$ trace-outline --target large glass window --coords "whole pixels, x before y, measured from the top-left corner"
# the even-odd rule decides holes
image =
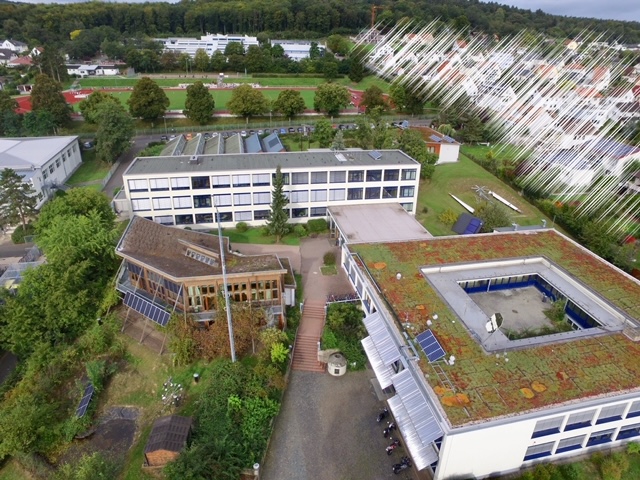
[[[612,437],[616,429],[610,429],[606,430],[592,433],[589,438],[586,445],[588,447],[601,444],[610,442],[612,441]]]
[[[149,179],[149,182],[151,191],[164,191],[169,190],[170,186],[169,180],[166,178],[157,178],[155,179]]]
[[[631,405],[627,414],[626,418],[630,418],[640,416],[640,400],[636,401],[634,401]]]
[[[414,197],[415,187],[411,186],[404,186],[406,187],[401,187],[400,192],[400,197],[406,198],[409,197]]]
[[[198,176],[196,177],[192,177],[191,179],[192,185],[192,189],[209,189],[210,187],[210,180],[208,176]]]
[[[191,183],[189,177],[173,177],[175,178],[171,178],[171,186],[172,190],[185,190],[190,188]]]
[[[254,205],[265,204],[270,204],[271,200],[271,193],[269,192],[259,192],[253,194],[253,201]]]
[[[219,207],[222,206],[231,206],[232,204],[232,195],[230,194],[223,194],[219,195],[213,195],[214,205]]]
[[[569,418],[565,427],[565,431],[573,430],[586,427],[591,426],[592,422],[595,412],[595,410],[589,410],[589,411],[572,414]]]
[[[602,408],[595,424],[600,424],[613,421],[621,420],[627,405],[628,404],[624,403],[605,407]]]
[[[135,179],[137,180],[128,180],[128,183],[130,192],[147,191],[148,191],[148,184],[146,179],[139,179],[141,180]],[[44,171],[43,169],[43,173],[47,173]]]
[[[299,191],[291,191],[289,196],[291,204],[292,203],[303,203],[308,202],[309,194],[310,193],[306,190],[303,190]]]
[[[524,460],[525,461],[536,459],[551,455],[553,448],[555,442],[546,443],[537,445],[533,445],[528,448],[525,455]]]
[[[556,454],[574,450],[582,448],[582,444],[586,436],[587,435],[579,435],[581,436],[572,437],[565,439],[559,440],[558,446],[556,450]]]
[[[216,213],[216,223],[219,219],[220,222],[231,222],[233,221],[232,214],[231,212],[219,212],[221,213]]]
[[[361,188],[349,188],[348,191],[347,196],[347,200],[358,200],[363,198],[363,189]]]
[[[193,199],[194,204],[194,208],[208,208],[212,206],[212,200],[210,195],[200,195],[198,196],[194,196]]]
[[[209,223],[213,223],[213,214],[211,213],[197,213],[199,214],[195,214],[195,223],[198,224]]]
[[[291,174],[291,181],[292,185],[308,184],[309,183],[308,176],[309,178],[308,172],[295,172]]]
[[[169,197],[157,197],[159,198],[154,198],[152,199],[153,205],[153,209],[156,210],[168,210],[172,208],[171,198]]]
[[[312,207],[310,210],[310,216],[313,217],[322,217],[326,216],[326,207]]]
[[[640,436],[640,423],[632,425],[621,427],[619,432],[615,440],[621,440],[634,437]]]
[[[254,212],[254,220],[266,220],[268,219],[270,214],[270,210],[257,210],[255,211]]]
[[[230,176],[228,175],[215,175],[217,176],[212,176],[212,188],[226,188],[230,187]]]
[[[417,169],[403,169],[402,172],[402,180],[414,180],[416,179]]]
[[[381,181],[382,179],[382,170],[367,170],[366,177],[366,181],[370,182],[373,181]]]
[[[559,433],[564,417],[556,417],[549,419],[539,420],[536,424],[532,437],[533,438]]]
[[[253,217],[253,216],[251,211],[241,211],[239,212],[235,212],[235,220],[236,222],[245,221],[251,221]]]
[[[398,194],[398,187],[396,186],[384,186],[382,190],[382,198],[397,198]]]
[[[346,172],[344,171],[331,171],[330,174],[330,183],[346,183]]]
[[[327,191],[325,190],[311,190],[311,202],[323,202],[327,200]]]
[[[183,196],[181,197],[174,197],[173,199],[174,207],[175,209],[179,209],[192,208],[192,200],[190,196]]]
[[[251,194],[249,193],[244,193],[242,194],[235,194],[233,195],[234,199],[233,198],[234,204],[235,206],[242,205],[251,205]]]
[[[150,199],[133,199],[131,200],[132,204],[132,207],[133,211],[139,211],[150,210],[151,208],[151,203]]]
[[[349,171],[348,174],[348,181],[351,182],[363,182],[364,180],[364,171],[359,170],[361,171]]]
[[[290,177],[289,173],[282,173],[283,180],[283,184],[285,185],[289,185],[290,183]],[[276,173],[272,174],[272,182],[275,182],[275,174]]]
[[[175,224],[178,225],[186,225],[193,224],[193,215],[189,214],[184,214],[186,215],[176,215],[175,218]]]
[[[293,208],[292,211],[292,218],[303,218],[308,216],[308,209],[306,208]]]
[[[164,225],[174,225],[174,220],[173,216],[169,215],[165,215],[167,216],[157,216],[152,219],[157,223]]]
[[[312,184],[316,184],[327,183],[327,173],[328,172],[325,171],[321,172],[311,172],[311,182]]]
[[[365,199],[380,199],[380,191],[381,191],[380,187],[367,187],[365,191]]]
[[[401,205],[405,210],[406,211],[410,213],[413,212],[414,206],[414,204],[412,203],[401,203]]]
[[[252,176],[252,180],[253,186],[268,186],[270,185],[270,181],[271,175],[267,173],[263,174],[253,174]]]
[[[391,170],[385,170],[384,175],[384,180],[387,181],[395,181],[399,180],[399,170],[397,169],[393,169]]]
[[[240,174],[238,175],[233,175],[232,178],[233,187],[246,187],[250,186],[251,180],[251,175],[249,174]]]
[[[332,201],[341,201],[345,200],[345,189],[332,189],[330,190],[329,191],[329,200]]]

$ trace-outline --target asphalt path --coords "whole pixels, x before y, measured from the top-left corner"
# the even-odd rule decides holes
[[[146,135],[134,137],[133,143],[132,147],[123,154],[119,159],[120,163],[119,166],[114,173],[103,189],[103,191],[109,198],[113,198],[116,188],[123,187],[123,182],[122,178],[123,174],[133,161],[143,149],[147,147],[150,142],[156,141],[160,141],[160,134],[156,135]]]

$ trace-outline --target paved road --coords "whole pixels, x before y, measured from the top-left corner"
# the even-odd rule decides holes
[[[138,136],[134,138],[134,143],[132,147],[120,157],[120,165],[114,173],[103,189],[103,191],[109,198],[113,198],[114,192],[117,188],[123,186],[122,175],[139,153],[141,151],[152,141],[159,141],[161,135],[146,135],[144,136]]]

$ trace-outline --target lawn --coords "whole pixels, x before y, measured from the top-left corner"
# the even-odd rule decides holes
[[[96,160],[95,149],[83,151],[82,155],[83,159],[82,163],[69,179],[66,183],[73,186],[87,182],[103,180],[102,179],[106,176],[112,165]]]
[[[223,235],[229,237],[231,244],[236,243],[265,244],[275,244],[275,236],[264,235],[263,228],[258,227],[256,228],[250,228],[244,232],[240,232],[236,229],[223,229]],[[281,241],[282,244],[295,246],[300,245],[300,238],[291,234],[284,237]],[[213,234],[217,234],[217,229],[216,231],[209,232]]]
[[[453,194],[472,207],[477,207],[479,203],[479,198],[473,189],[476,186],[482,186],[489,190],[494,191],[519,208],[521,213],[514,212],[511,216],[513,222],[523,226],[540,224],[543,218],[547,220],[547,224],[551,227],[552,221],[531,205],[512,188],[463,155],[460,155],[458,162],[436,166],[434,174],[431,180],[421,182],[418,197],[418,206],[416,210],[416,218],[434,235],[453,235],[450,226],[445,225],[438,220],[438,216],[444,211],[449,209],[459,214],[467,211],[449,195]]]
[[[5,465],[0,469],[0,480],[28,480],[33,478],[33,476],[23,470],[20,466],[15,460],[12,459],[7,461]]]

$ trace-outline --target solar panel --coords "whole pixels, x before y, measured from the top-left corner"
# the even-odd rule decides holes
[[[83,417],[85,414],[94,392],[94,387],[91,382],[89,382],[85,388],[84,393],[76,412],[76,416],[79,418]]]
[[[170,316],[169,312],[155,305],[148,300],[138,295],[128,292],[125,295],[124,304],[128,306],[137,312],[145,316],[154,322],[164,327],[168,324]]]
[[[442,139],[438,136],[434,134],[429,136],[430,140],[437,142],[440,142],[441,140]]]
[[[375,160],[379,160],[382,156],[382,155],[379,151],[375,150],[368,152],[368,155]]]
[[[444,140],[450,143],[454,143],[455,141],[454,139],[448,136],[443,136]]]
[[[279,139],[278,137],[274,137],[268,141],[268,144],[269,148],[273,148],[275,146],[279,143]]]
[[[445,352],[441,346],[430,329],[422,333],[417,336],[416,339],[420,345],[427,357],[430,362],[434,362],[440,359],[445,356]]]

